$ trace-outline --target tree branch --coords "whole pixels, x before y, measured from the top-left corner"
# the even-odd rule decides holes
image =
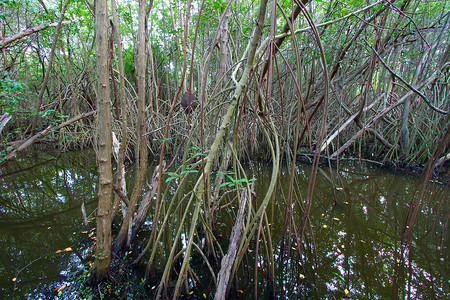
[[[23,38],[32,34],[46,29],[50,27],[55,27],[58,25],[58,21],[50,24],[43,24],[33,27],[27,29],[21,32],[14,34],[13,36],[4,38],[0,40],[0,49],[6,48],[8,45],[15,41]],[[64,21],[60,24],[62,25],[66,25],[71,23],[71,21]]]

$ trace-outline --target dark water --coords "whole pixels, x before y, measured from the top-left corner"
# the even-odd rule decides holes
[[[267,218],[273,230],[271,237],[274,247],[276,293],[278,299],[392,299],[450,299],[448,236],[449,204],[450,194],[447,188],[438,185],[434,187],[432,197],[425,200],[415,229],[416,234],[411,247],[404,251],[400,239],[404,216],[418,183],[414,176],[400,175],[365,165],[355,164],[331,168],[322,168],[318,173],[310,219],[303,242],[297,243],[293,224],[288,231],[283,252],[280,240],[282,233],[289,178],[287,170],[283,169],[278,187],[267,211]],[[17,299],[40,299],[58,298],[57,289],[69,283],[75,286],[73,280],[89,263],[91,240],[82,220],[81,204],[85,203],[87,213],[94,217],[97,178],[94,152],[84,151],[55,156],[43,154],[27,155],[0,170],[0,298]],[[254,298],[254,242],[238,273],[238,279],[230,297]],[[297,167],[296,187],[294,191],[293,220],[298,231],[301,223],[310,167],[301,165]],[[249,175],[257,178],[255,206],[262,198],[271,176],[270,165],[254,164],[249,167]],[[265,251],[260,249],[260,254],[257,283],[258,299],[266,296],[268,262]],[[221,243],[226,244],[236,211],[224,209],[218,218],[217,234],[223,236]],[[211,280],[201,263],[196,265],[195,255],[191,266],[206,283],[199,288],[199,298],[212,298],[208,285]],[[76,297],[78,291],[73,290],[58,297],[70,299]]]

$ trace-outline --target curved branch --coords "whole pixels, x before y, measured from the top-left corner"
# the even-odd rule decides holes
[[[444,114],[449,114],[449,111],[446,111],[436,107],[428,100],[426,96],[407,82],[399,75],[394,72],[386,63],[381,57],[377,51],[363,38],[364,42],[368,45],[367,46],[371,48],[380,60],[385,67],[391,74],[397,78],[409,88],[417,94],[423,99],[424,99],[427,104],[429,107],[437,112]]]

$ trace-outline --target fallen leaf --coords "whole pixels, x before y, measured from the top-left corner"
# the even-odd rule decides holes
[[[238,290],[239,293],[243,294],[244,292],[242,290]]]
[[[206,300],[207,297],[205,293],[203,293],[203,296]]]
[[[327,228],[327,225],[323,225],[323,228]]]
[[[55,292],[59,293],[69,285],[66,284],[62,286],[60,286],[55,288],[54,291]]]
[[[71,247],[67,247],[69,248],[64,248],[66,249],[62,250],[68,252],[73,251]]]
[[[58,250],[54,253],[60,253],[61,251],[62,250]]]
[[[15,277],[11,280],[14,282],[18,281],[17,280],[17,278]]]
[[[190,290],[189,295],[192,295],[194,292],[195,291],[191,291]]]
[[[299,275],[300,279],[305,279],[305,275],[301,274]]]
[[[344,290],[345,295],[348,295],[349,294],[349,290],[347,289]]]
[[[340,220],[339,218],[333,218],[333,220],[337,221],[341,221]]]

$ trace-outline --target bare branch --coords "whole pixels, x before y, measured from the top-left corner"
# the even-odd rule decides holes
[[[10,37],[7,37],[0,40],[0,49],[6,48],[8,45],[17,40],[19,40],[34,33],[39,32],[46,29],[50,27],[55,27],[58,25],[58,21],[50,24],[43,24],[33,27],[29,28]],[[64,21],[60,24],[62,25],[66,25],[71,23],[71,21]]]

